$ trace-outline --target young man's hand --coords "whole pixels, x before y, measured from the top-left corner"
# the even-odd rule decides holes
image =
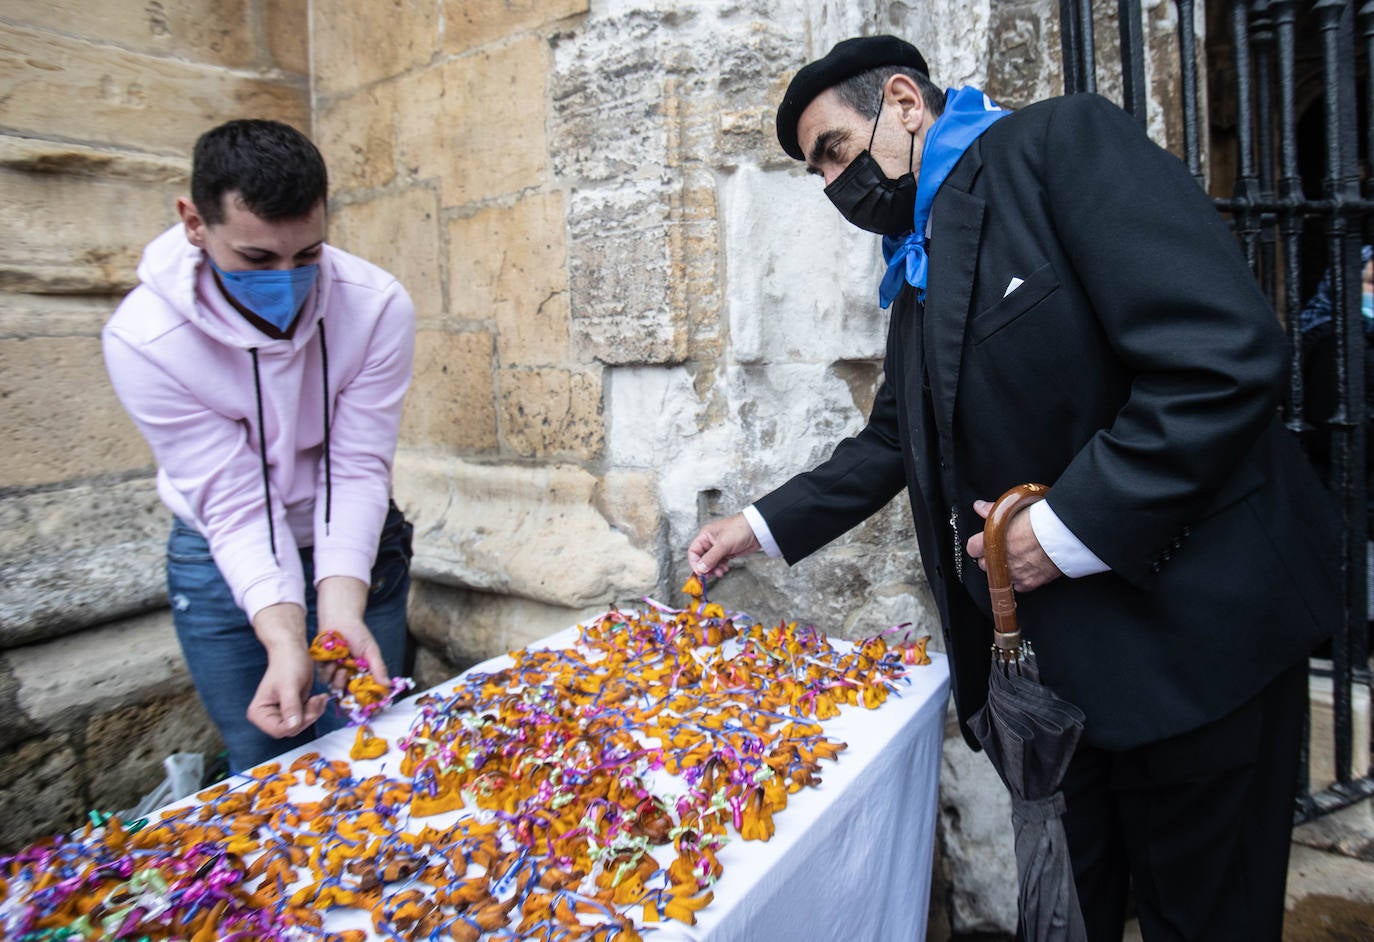
[[[326,694],[310,695],[315,675],[315,664],[309,655],[305,640],[305,612],[298,604],[280,603],[263,609],[254,616],[252,627],[268,653],[268,667],[247,710],[247,719],[273,738],[283,738],[297,734],[315,722],[324,711],[328,698]]]
[[[390,681],[380,648],[364,621],[369,586],[357,579],[346,576],[331,576],[321,580],[317,586],[318,631],[322,634],[329,631],[337,632],[345,641],[353,658],[365,660],[372,676],[381,684],[388,685]],[[327,662],[320,667],[323,681],[338,690],[342,688],[345,681],[344,673],[334,662]]]

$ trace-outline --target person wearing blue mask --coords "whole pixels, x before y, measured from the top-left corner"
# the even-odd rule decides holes
[[[1336,367],[1337,346],[1335,314],[1330,275],[1328,270],[1323,273],[1317,288],[1299,312],[1303,385],[1303,413],[1307,426],[1303,433],[1303,441],[1309,455],[1322,478],[1334,490],[1338,484],[1333,480],[1332,457],[1332,418],[1337,414],[1339,373]],[[1369,424],[1374,418],[1374,311],[1374,246],[1364,245],[1361,251],[1361,323],[1365,339],[1364,363],[1366,436],[1363,469],[1367,479],[1374,480],[1374,441]],[[1368,540],[1366,557],[1368,588],[1366,610],[1367,629],[1374,640],[1374,540]],[[1324,647],[1317,652],[1325,658],[1330,655]]]
[[[167,579],[174,624],[195,688],[227,745],[231,771],[244,770],[340,724],[340,716],[325,713],[327,694],[307,650],[317,630],[338,631],[383,684],[404,667],[411,528],[390,499],[392,461],[414,353],[414,308],[404,288],[387,272],[326,243],[327,172],[322,155],[302,133],[280,122],[237,119],[205,132],[194,147],[190,195],[176,201],[180,222],[148,245],[138,269],[140,285],[123,301],[103,330],[104,357],[116,392],[149,444],[158,468],[157,491],[174,517],[168,544]]]
[[[1316,289],[1298,313],[1304,385],[1303,413],[1309,428],[1304,434],[1304,442],[1310,456],[1324,480],[1331,481],[1331,427],[1329,422],[1337,408],[1336,331],[1334,303],[1328,270],[1323,273]],[[1369,408],[1368,389],[1374,382],[1371,359],[1374,355],[1374,288],[1374,246],[1364,245],[1362,249],[1361,322],[1366,340],[1366,419],[1374,417],[1374,411]],[[1366,464],[1370,463],[1371,455],[1367,447]]]
[[[975,749],[968,720],[986,701],[992,626],[981,529],[992,499],[1023,481],[1049,484],[1047,498],[1011,518],[1007,547],[1021,630],[1038,652],[1042,680],[1086,713],[1086,728],[1064,782],[1065,826],[1088,939],[1119,941],[1132,888],[1145,940],[1279,938],[1309,652],[1336,624],[1336,516],[1315,475],[1275,415],[1286,359],[1284,337],[1226,225],[1186,169],[1115,105],[1091,93],[1062,97],[1008,112],[977,88],[939,89],[917,48],[894,36],[848,39],[795,74],[776,113],[782,149],[823,180],[825,194],[847,221],[883,237],[878,303],[891,309],[884,374],[866,426],[817,468],[796,476],[734,516],[708,522],[686,552],[696,573],[719,577],[733,558],[760,549],[794,563],[858,524],[905,489],[910,497],[920,555],[938,609],[960,726]]]

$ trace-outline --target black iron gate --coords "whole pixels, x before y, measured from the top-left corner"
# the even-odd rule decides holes
[[[1178,104],[1183,160],[1201,186],[1209,186],[1217,207],[1228,214],[1254,274],[1285,325],[1291,342],[1291,378],[1284,409],[1288,428],[1301,438],[1341,504],[1343,612],[1330,646],[1313,659],[1313,675],[1331,683],[1333,741],[1305,736],[1297,820],[1307,820],[1374,794],[1374,768],[1354,762],[1357,745],[1368,745],[1369,729],[1354,720],[1367,715],[1370,672],[1367,544],[1372,531],[1366,503],[1370,463],[1366,458],[1366,341],[1361,282],[1374,234],[1374,178],[1365,162],[1374,152],[1374,0],[1367,0],[1356,10],[1353,0],[1204,0],[1206,55],[1198,54],[1195,0],[1177,0]],[[1093,0],[1059,0],[1065,93],[1097,91],[1098,70]],[[1141,0],[1117,0],[1122,106],[1144,125],[1147,117],[1146,48]],[[1332,750],[1335,782],[1314,793],[1308,778],[1308,750]],[[1208,82],[1207,114],[1217,119],[1204,126],[1199,77]]]

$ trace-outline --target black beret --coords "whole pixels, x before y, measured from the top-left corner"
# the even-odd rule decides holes
[[[871,69],[883,66],[907,66],[928,77],[928,67],[921,53],[910,43],[889,35],[851,38],[839,42],[826,56],[803,67],[792,80],[778,109],[776,123],[778,139],[786,153],[798,160],[805,159],[797,137],[797,125],[802,112],[819,95],[840,82]]]

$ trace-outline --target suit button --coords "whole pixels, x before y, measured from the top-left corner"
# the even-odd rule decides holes
[[[1160,562],[1156,561],[1151,564],[1150,568],[1151,574],[1157,574],[1161,571],[1161,566]]]

